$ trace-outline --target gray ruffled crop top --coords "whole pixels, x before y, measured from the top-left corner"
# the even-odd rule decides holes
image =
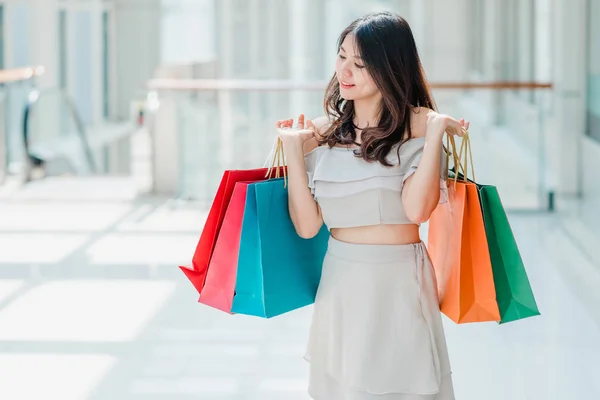
[[[425,142],[425,137],[412,138],[400,146],[400,153],[398,158],[397,146],[392,147],[387,160],[394,166],[388,167],[378,162],[368,162],[354,155],[354,148],[321,146],[304,155],[310,189],[321,209],[324,221],[328,228],[341,228],[387,224],[415,224],[406,217],[401,196],[404,181],[415,172],[421,158]],[[446,170],[446,156],[442,150],[440,189],[440,203],[447,201]]]

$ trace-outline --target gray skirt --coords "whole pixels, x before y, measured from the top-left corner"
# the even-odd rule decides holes
[[[314,311],[305,359],[310,362],[309,393],[314,400],[454,400],[450,366],[439,306],[435,274],[424,243],[402,245],[372,245],[350,244],[331,238],[323,266],[323,271],[314,306]]]

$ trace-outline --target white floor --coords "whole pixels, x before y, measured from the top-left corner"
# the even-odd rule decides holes
[[[306,399],[307,365],[302,359],[311,311],[310,307],[270,320],[230,316],[196,303],[196,293],[176,266],[190,260],[205,215],[193,206],[155,197],[136,199],[130,181],[102,180],[43,182],[24,191],[0,194],[0,399],[105,399],[109,400],[164,399],[222,399],[285,400]],[[556,217],[541,215],[511,215],[511,219],[543,316],[505,325],[483,324],[458,326],[445,319],[458,400],[552,400],[600,398],[600,324],[598,286],[600,272],[567,239]]]

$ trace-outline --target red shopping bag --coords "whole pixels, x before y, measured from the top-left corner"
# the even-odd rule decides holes
[[[248,182],[238,182],[235,187],[224,217],[223,223],[219,233],[209,265],[204,286],[200,294],[199,302],[229,313],[231,309],[235,290],[238,259],[247,189]]]
[[[224,218],[226,210],[231,198],[236,182],[241,181],[260,181],[266,179],[267,168],[249,170],[226,170],[223,175],[196,248],[192,260],[192,266],[179,266],[199,293],[201,292],[205,282],[208,267],[214,248],[216,240]]]
[[[267,179],[268,168],[259,168],[261,169],[243,170],[229,170],[225,171],[222,178],[196,248],[194,254],[191,266],[179,266],[200,294],[204,285],[209,264],[222,223],[236,183],[242,181],[257,182]]]

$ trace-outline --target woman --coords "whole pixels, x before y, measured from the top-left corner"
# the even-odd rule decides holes
[[[442,141],[444,132],[460,136],[469,124],[435,112],[410,27],[402,17],[385,12],[366,15],[350,24],[339,37],[336,71],[327,88],[325,102],[327,116],[305,123],[301,114],[294,129],[292,120],[278,121],[277,126],[287,159],[289,182],[289,208],[292,221],[299,235],[305,238],[314,237],[325,222],[331,234],[315,305],[306,357],[310,363],[309,394],[317,400],[454,400],[450,366],[439,307],[436,279],[425,247],[419,236],[419,225],[427,220],[438,203],[446,200],[444,174],[446,170]]]

